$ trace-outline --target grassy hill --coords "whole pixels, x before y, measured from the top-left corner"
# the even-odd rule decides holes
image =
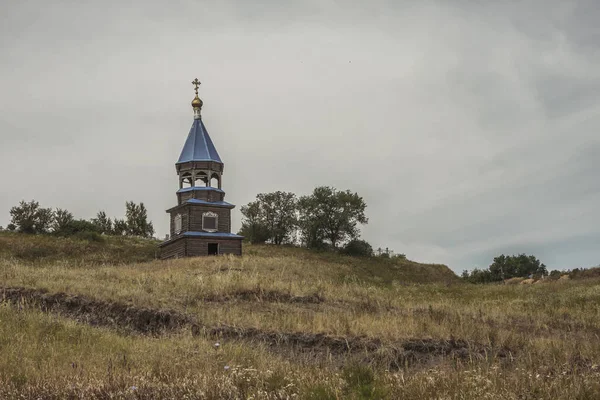
[[[48,235],[27,235],[10,232],[0,232],[0,259],[8,260],[12,258],[20,262],[34,262],[47,264],[54,263],[66,263],[73,266],[82,265],[94,266],[106,264],[121,264],[141,262],[154,260],[158,252],[157,246],[160,241],[125,237],[103,236],[95,240],[87,240],[74,237],[59,237]]]
[[[299,273],[307,278],[321,279],[325,278],[342,281],[355,280],[385,285],[417,283],[455,283],[460,280],[446,265],[422,264],[408,260],[396,259],[350,257],[328,252],[317,252],[294,247],[248,244],[244,246],[245,259],[252,260],[259,266],[268,265],[267,269],[270,273],[272,264],[285,260],[281,270],[296,268],[290,273]],[[0,258],[45,265],[57,264],[93,267],[107,265],[121,265],[155,261],[158,255],[158,241],[137,238],[106,236],[97,241],[57,237],[46,235],[25,235],[7,232],[0,232]]]
[[[450,398],[598,398],[600,369],[599,319],[600,291],[597,279],[562,281],[533,285],[472,285],[462,283],[447,267],[397,260],[353,258],[292,248],[267,246],[246,246],[244,257],[217,257],[156,261],[154,241],[108,237],[99,242],[1,233],[0,240],[0,295],[5,301],[0,307],[0,398],[74,397],[97,398],[299,398],[303,399]]]

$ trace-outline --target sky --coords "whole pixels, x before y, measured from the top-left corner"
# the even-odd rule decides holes
[[[321,184],[359,193],[367,203],[368,224],[362,227],[362,236],[375,247],[387,247],[416,261],[442,263],[457,271],[487,267],[498,254],[534,254],[551,269],[588,267],[600,264],[600,24],[600,4],[596,1],[523,1],[477,2],[464,0],[406,1],[257,0],[189,1],[0,1],[0,226],[10,223],[9,209],[21,200],[38,200],[42,206],[66,208],[80,218],[92,218],[101,209],[111,216],[123,217],[126,201],[144,202],[160,238],[169,230],[166,210],[176,204],[177,177],[174,166],[192,124],[193,78],[202,81],[203,120],[226,166],[223,181],[227,201],[234,203],[233,230],[240,228],[240,206],[252,201],[258,193],[280,190],[305,195]]]

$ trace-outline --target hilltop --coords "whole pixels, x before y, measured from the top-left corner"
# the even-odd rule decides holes
[[[278,272],[270,267],[275,263],[281,263],[281,272],[289,272],[302,279],[306,279],[343,281],[354,280],[386,285],[420,283],[455,283],[460,280],[447,266],[438,264],[425,264],[403,259],[390,259],[375,257],[351,257],[329,252],[319,252],[291,246],[257,245],[245,244],[244,249],[244,256],[240,259],[233,258],[231,262],[238,263],[248,259],[258,266],[257,270],[267,273]],[[7,232],[0,232],[0,258],[8,259],[13,258],[19,261],[49,265],[57,263],[81,266],[131,265],[138,263],[153,263],[153,267],[160,268],[160,265],[177,266],[189,265],[189,260],[184,259],[167,262],[157,261],[159,240],[118,236],[102,236],[93,240],[88,240],[71,237],[66,238],[47,235],[29,235]],[[212,264],[214,260],[195,258],[197,265]]]

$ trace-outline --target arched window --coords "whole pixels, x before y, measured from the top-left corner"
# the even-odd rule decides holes
[[[220,188],[221,184],[220,183],[220,177],[217,173],[213,173],[211,176],[210,186],[214,188]]]
[[[191,173],[187,172],[181,175],[181,187],[184,188],[191,187],[193,182],[192,181],[192,177]]]
[[[204,187],[208,186],[208,178],[206,173],[204,172],[197,172],[195,178],[195,182],[194,186],[199,187]]]

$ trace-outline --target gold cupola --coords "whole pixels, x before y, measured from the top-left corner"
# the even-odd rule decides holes
[[[197,78],[191,83],[195,86],[195,96],[191,103],[192,106],[194,111],[194,118],[196,119],[200,119],[200,112],[203,105],[203,101],[198,97],[198,88],[201,83]]]

